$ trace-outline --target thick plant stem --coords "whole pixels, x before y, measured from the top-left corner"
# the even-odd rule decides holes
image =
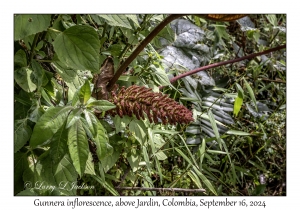
[[[184,16],[184,14],[172,14],[174,15],[170,15],[159,24],[136,48],[132,54],[124,61],[118,69],[114,76],[110,81],[108,85],[108,90],[110,91],[119,78],[122,74],[126,68],[138,55],[146,46],[147,44],[151,42],[151,41],[165,26],[173,20],[178,18],[182,16]]]
[[[171,79],[170,82],[173,83],[178,80],[184,77],[195,74],[196,73],[201,71],[206,70],[224,65],[241,61],[246,59],[250,59],[255,57],[258,56],[266,54],[286,48],[286,45],[282,45],[280,46],[266,50],[262,52],[251,54],[250,55],[235,59],[221,62],[216,63],[201,67],[190,71],[183,74],[177,76]],[[160,86],[160,88],[163,88],[163,86]]]

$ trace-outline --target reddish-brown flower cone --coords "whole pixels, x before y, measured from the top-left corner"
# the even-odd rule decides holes
[[[108,111],[112,116],[119,115],[121,118],[124,115],[132,116],[133,114],[139,119],[145,119],[145,114],[146,114],[150,122],[158,123],[160,119],[163,124],[172,124],[174,125],[178,123],[183,124],[187,124],[194,121],[192,116],[192,112],[184,106],[179,104],[179,103],[165,95],[161,93],[155,93],[149,88],[133,85],[126,89],[123,86],[117,93],[113,91],[109,100],[116,105],[116,109]]]

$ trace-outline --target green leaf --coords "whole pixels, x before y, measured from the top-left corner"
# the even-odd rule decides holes
[[[70,127],[68,135],[68,145],[70,156],[73,162],[73,164],[77,172],[80,176],[80,178],[83,174],[86,166],[86,162],[88,158],[88,154],[89,148],[87,139],[85,131],[82,125],[81,121],[78,120]]]
[[[98,16],[106,20],[107,24],[111,25],[112,26],[118,26],[127,28],[132,29],[132,28],[128,19],[126,18],[134,19],[130,16],[124,15],[119,14],[117,15],[100,15]]]
[[[225,133],[235,135],[247,136],[252,135],[250,133],[236,130],[229,130]]]
[[[129,76],[121,75],[118,80],[129,82],[136,82],[140,79],[136,76]]]
[[[159,151],[154,155],[158,158],[157,159],[161,161],[162,160],[164,160],[168,158],[164,152],[160,151]]]
[[[42,98],[46,101],[46,103],[49,107],[53,106],[53,105],[46,91],[48,91],[44,88],[41,88],[41,94]]]
[[[224,154],[228,155],[229,153],[223,151],[211,150],[207,150],[208,153],[219,154]]]
[[[93,159],[91,152],[88,153],[88,158],[86,164],[85,172],[83,173],[87,174],[96,175],[94,166]]]
[[[161,44],[161,39],[165,39],[168,43],[168,45],[171,45],[175,40],[175,33],[171,28],[169,23],[168,25],[161,30],[154,38],[151,42],[152,43],[157,47],[159,48],[164,47]]]
[[[30,127],[26,124],[26,120],[17,120],[19,121],[15,121],[14,126],[14,153],[15,153],[21,149],[26,143],[30,138],[32,131]]]
[[[202,142],[201,147],[199,147],[200,157],[200,170],[202,167],[202,165],[205,153],[206,143],[205,139],[203,139]]]
[[[42,14],[23,14],[21,15],[15,15],[14,20],[14,40],[18,40],[23,38],[32,34],[35,34],[39,32],[44,31],[50,26],[51,15],[46,14],[40,15]]]
[[[30,113],[28,119],[31,121],[36,123],[44,113],[45,112],[43,108],[38,105],[35,105],[31,107],[28,112]]]
[[[156,129],[152,130],[153,134],[164,134],[175,135],[179,133],[180,133],[180,132],[172,130],[161,130]]]
[[[259,170],[264,171],[262,172],[268,173],[268,171],[262,166],[261,166],[255,162],[250,160],[247,161],[254,166]]]
[[[100,160],[101,160],[106,157],[112,154],[113,150],[113,149],[109,143],[109,142],[106,130],[105,129],[99,121],[98,119],[97,122],[97,134],[96,138],[93,138],[93,139],[95,143],[97,148],[96,152],[99,159]]]
[[[76,195],[76,188],[72,188],[72,183],[76,183],[78,175],[72,163],[72,161],[68,154],[66,154],[66,149],[63,157],[57,164],[53,166],[53,175],[55,180],[57,184],[57,186],[60,186],[62,184],[67,184],[66,189],[64,193],[66,195]]]
[[[268,20],[273,26],[277,26],[278,25],[276,15],[274,14],[268,14],[270,15],[266,15],[266,16]]]
[[[202,186],[200,181],[198,177],[195,173],[194,171],[190,170],[191,171],[187,172],[187,174],[193,181],[197,186],[199,189],[202,189]]]
[[[14,71],[14,78],[17,83],[21,88],[27,92],[34,92],[32,91],[36,90],[36,86],[31,79],[31,74],[34,72],[31,69],[24,67],[21,68]]]
[[[60,162],[64,157],[68,148],[67,146],[68,134],[68,130],[63,127],[65,126],[62,126],[54,135],[52,138],[52,143],[51,141],[50,146],[51,150],[49,151],[49,155],[51,159],[53,164],[56,164]]]
[[[122,129],[126,128],[126,126],[130,123],[131,119],[130,117],[126,115],[121,118],[120,116],[116,115],[113,119],[115,125],[116,133],[119,133]]]
[[[78,76],[78,72],[80,72],[79,70],[75,70],[67,65],[60,61],[56,61],[52,63],[50,63],[54,66],[58,73],[61,77],[68,85],[69,87],[69,84],[72,84],[76,91],[77,90],[78,90],[80,86],[82,86],[84,83],[85,82],[84,79]]]
[[[23,176],[24,171],[28,168],[27,154],[25,153],[20,152],[16,152],[14,155],[14,194],[18,193],[19,192],[24,189],[24,185]]]
[[[238,89],[238,95],[235,100],[234,105],[234,110],[233,112],[235,116],[237,116],[240,110],[243,103],[244,96],[244,92],[240,85],[236,83],[236,85]]]
[[[216,123],[215,118],[214,120],[214,115],[212,113],[210,109],[209,109],[208,113],[209,119],[215,135],[217,141],[221,150],[222,150],[222,145],[218,129]]]
[[[90,131],[94,138],[96,137],[97,133],[97,125],[98,121],[95,115],[90,112],[86,110],[84,110],[84,113],[87,124]]]
[[[216,196],[217,194],[217,193],[214,188],[210,181],[202,174],[204,173],[201,173],[194,165],[193,168],[196,173],[203,182],[209,189],[209,190],[215,194]]]
[[[53,43],[54,48],[60,60],[69,66],[75,69],[84,70],[89,70],[93,72],[99,71],[99,56],[100,44],[97,33],[92,27],[84,25],[77,25],[69,28],[57,36],[57,37]]]
[[[116,146],[112,145],[114,146],[113,153],[111,155],[104,157],[101,161],[105,173],[111,168],[113,167],[120,157],[120,156],[122,149],[121,147],[117,145]]]
[[[18,68],[25,67],[27,66],[27,59],[25,51],[20,49],[20,50],[17,51],[14,57],[14,66],[15,68],[20,67]]]
[[[140,155],[140,151],[136,151],[134,154],[132,151],[128,154],[127,159],[130,165],[133,172],[137,171],[139,166],[141,156]]]
[[[136,33],[134,31],[130,29],[124,28],[120,27],[122,28],[120,28],[124,35],[128,40],[128,44],[134,45],[138,44],[138,34],[134,34]]]
[[[243,78],[244,81],[247,89],[250,95],[250,97],[254,104],[256,110],[258,113],[258,110],[255,96],[253,91],[251,87],[247,81],[246,82],[245,78]]]
[[[85,105],[86,103],[89,99],[91,95],[91,89],[90,84],[88,80],[86,80],[83,86],[80,88],[79,93],[79,99],[82,104]]]
[[[178,135],[182,141],[182,142],[184,145],[186,149],[188,154],[189,154],[190,158],[191,159],[192,159],[194,165],[197,165],[197,163],[195,159],[187,145],[185,140],[179,133]]]
[[[48,82],[48,80],[45,74],[44,70],[39,63],[34,60],[33,60],[31,64],[33,71],[32,77],[32,81],[36,84],[37,84],[38,89],[42,86],[47,84]]]
[[[111,195],[118,196],[119,196],[119,193],[109,184],[105,181],[104,181],[99,177],[98,176],[94,176],[92,175],[93,178],[98,182],[106,189],[110,192],[113,194]]]
[[[134,134],[136,138],[139,142],[142,147],[143,145],[144,140],[146,136],[146,135],[145,131],[147,130],[145,124],[140,120],[135,119],[131,121],[129,125],[129,130],[133,132],[134,132]]]
[[[172,86],[168,77],[166,73],[161,71],[156,71],[155,73],[155,77],[158,79],[159,83],[159,85],[166,86],[170,86],[168,85]]]
[[[96,109],[100,111],[106,111],[116,108],[116,106],[112,103],[106,100],[95,100],[97,101],[93,101],[87,104],[88,109],[89,107],[92,108]]]
[[[113,44],[112,46],[111,44],[107,50],[102,52],[102,53],[106,53],[111,55],[114,56],[119,56],[121,54],[123,46],[122,48],[122,45],[118,44]]]
[[[31,189],[28,188],[24,190],[17,194],[17,196],[37,196],[40,195],[36,192],[35,192],[34,188],[29,188]]]
[[[144,145],[142,150],[143,150],[144,161],[145,159],[147,169],[148,169],[149,174],[151,174],[152,168],[151,167],[149,158],[146,147]]]
[[[192,161],[191,163],[190,157],[189,159],[180,149],[176,148],[174,149],[186,160],[189,164],[193,165]]]
[[[36,124],[33,130],[33,132],[30,141],[30,145],[32,148],[36,148],[37,146],[42,144],[48,140],[50,140],[53,136],[64,124],[65,120],[66,120],[69,113],[73,108],[74,107],[68,106],[66,107],[52,107],[47,110],[42,116]]]
[[[67,122],[66,124],[66,128],[68,128],[73,125],[76,121],[80,119],[80,115],[81,115],[83,111],[82,112],[82,108],[77,108],[73,110],[72,110],[68,116]]]
[[[130,19],[139,27],[139,23],[138,20],[137,15],[131,15],[127,14],[126,17]]]
[[[253,192],[252,191],[252,196],[259,196],[264,193],[265,189],[266,189],[266,185],[265,184],[261,184],[261,185],[256,186]]]

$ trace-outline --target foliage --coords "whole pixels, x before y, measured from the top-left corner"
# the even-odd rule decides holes
[[[285,195],[286,155],[285,117],[286,119],[285,52],[279,51],[250,60],[219,67],[208,72],[216,81],[216,87],[207,87],[198,82],[196,74],[170,84],[169,77],[180,73],[182,69],[173,68],[166,74],[159,51],[163,46],[161,40],[165,40],[168,46],[172,44],[176,38],[169,24],[158,34],[130,64],[118,81],[119,90],[107,91],[106,86],[112,76],[113,67],[118,68],[131,54],[139,43],[147,37],[153,29],[167,17],[166,15],[19,15],[15,15],[14,52],[14,187],[14,195],[171,195],[166,192],[142,191],[122,191],[121,186],[205,189],[206,193],[175,193],[178,195]],[[218,22],[228,18],[211,15],[190,15],[182,17],[191,21],[205,31],[205,43],[210,47],[206,55],[207,63],[228,60],[233,57],[254,53],[285,43],[285,15],[250,15],[252,27],[240,20],[228,23]],[[104,75],[108,55],[112,65],[109,70],[111,75]],[[57,186],[52,190],[41,187],[40,182],[45,186]],[[73,184],[80,186],[86,186],[81,189],[72,189]]]

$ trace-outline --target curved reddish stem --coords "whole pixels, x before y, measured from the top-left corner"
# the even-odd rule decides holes
[[[173,83],[178,80],[182,78],[196,73],[201,71],[206,70],[224,65],[241,61],[247,59],[248,59],[265,54],[267,54],[271,52],[280,50],[286,48],[286,44],[280,46],[266,50],[262,52],[252,54],[239,58],[231,60],[220,62],[212,64],[195,69],[185,73],[177,76],[171,79],[170,82]],[[160,89],[164,87],[162,86],[158,87],[160,88]]]

